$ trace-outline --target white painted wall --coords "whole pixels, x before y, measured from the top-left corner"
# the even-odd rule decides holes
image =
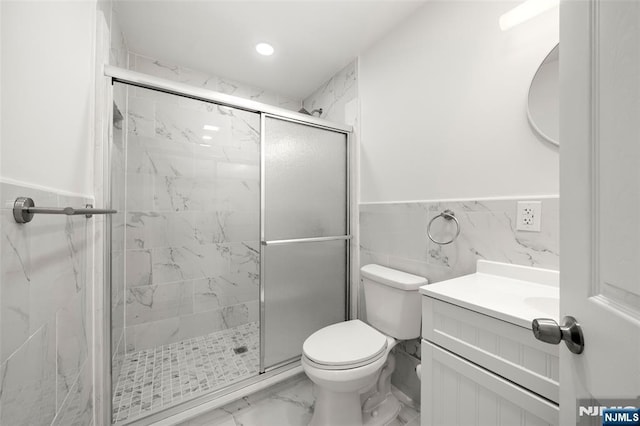
[[[359,83],[362,116],[361,155],[361,202],[452,199],[551,194],[558,194],[558,150],[540,140],[531,130],[526,119],[526,100],[530,82],[542,60],[558,41],[558,8],[506,32],[499,30],[498,17],[519,3],[480,1],[433,1],[427,3],[408,20],[361,55]]]
[[[3,57],[2,40],[3,36],[2,31],[2,17],[3,3],[4,2],[0,1],[0,100],[3,98],[2,85],[3,80],[2,77],[3,63],[2,59]],[[1,100],[0,103],[0,158],[2,153],[1,146],[2,148],[2,127],[3,115],[1,109]],[[1,157],[0,159],[0,177],[2,175]]]
[[[11,182],[52,189],[56,191],[90,196],[93,192],[92,167],[94,89],[93,74],[96,1],[92,0],[77,1],[2,1],[1,32],[2,69],[0,74],[2,91],[1,104],[2,125],[0,139],[0,179]]]

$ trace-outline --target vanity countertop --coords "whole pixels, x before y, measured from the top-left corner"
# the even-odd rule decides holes
[[[558,271],[478,260],[476,273],[420,287],[420,292],[424,295],[468,309],[529,329],[534,318],[550,318],[559,323],[559,275]]]

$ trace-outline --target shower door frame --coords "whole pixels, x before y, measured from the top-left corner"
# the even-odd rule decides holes
[[[265,265],[266,248],[268,245],[332,241],[344,240],[346,253],[345,274],[346,283],[345,306],[345,319],[352,318],[351,291],[351,242],[353,238],[351,231],[351,139],[352,132],[345,132],[324,124],[311,123],[295,118],[286,117],[262,111],[260,122],[260,289],[260,355],[259,374],[264,374],[300,360],[298,356],[270,366],[265,366],[266,338],[266,330],[263,326],[265,322],[265,284],[266,280]],[[303,124],[313,127],[344,134],[346,138],[345,157],[346,167],[345,198],[346,208],[345,235],[334,236],[303,238],[296,238],[274,241],[267,241],[266,233],[266,122],[268,118],[276,119],[293,123]]]
[[[351,244],[353,237],[351,233],[352,209],[351,187],[352,181],[352,139],[353,127],[302,114],[254,101],[156,77],[108,65],[104,66],[104,75],[111,87],[117,82],[131,86],[143,88],[260,114],[260,188],[260,212],[261,238],[264,231],[264,157],[264,125],[266,117],[271,117],[340,133],[346,134],[346,239],[346,260],[345,319],[353,318],[354,300],[357,305],[357,295],[352,287],[351,260],[352,253]],[[263,259],[262,239],[260,245],[260,285],[259,292],[261,329],[260,334],[260,370],[257,375],[159,411],[129,422],[125,421],[122,425],[148,425],[206,404],[206,410],[210,410],[231,401],[219,401],[232,394],[266,381],[277,381],[276,376],[296,374],[301,371],[299,358],[292,360],[264,371],[262,363],[264,346],[263,313],[264,296]],[[112,424],[112,396],[111,299],[110,226],[105,221],[104,268],[103,309],[105,320],[101,342],[102,346],[103,374],[101,403],[106,424]],[[111,206],[111,193],[110,189],[111,175],[111,139],[104,160],[104,206]],[[107,96],[108,110],[110,113],[113,100],[112,89]]]

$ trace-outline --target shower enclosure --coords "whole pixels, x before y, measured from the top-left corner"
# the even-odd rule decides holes
[[[113,80],[113,123],[109,162],[111,206],[120,212],[110,220],[110,259],[112,423],[123,424],[153,420],[187,405],[194,406],[298,365],[303,340],[318,328],[347,319],[349,302],[349,128],[254,102],[110,67],[106,72]]]

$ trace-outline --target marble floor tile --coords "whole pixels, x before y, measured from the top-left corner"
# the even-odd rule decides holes
[[[314,402],[312,384],[306,377],[302,377],[298,380],[291,382],[286,386],[277,386],[261,395],[248,396],[247,401],[250,405],[233,415],[237,426],[282,425],[280,426],[308,425],[312,415]]]
[[[210,411],[176,426],[307,426],[312,416],[314,405],[313,384],[305,375],[301,374],[284,382],[275,385],[264,390],[248,396],[215,410]],[[400,415],[387,426],[420,426],[420,413],[418,407],[398,389],[393,388],[393,392],[401,402],[402,406]]]
[[[168,407],[258,373],[258,323],[250,323],[243,326],[172,344],[128,354],[123,364],[114,397],[114,417],[116,423],[134,419]],[[307,426],[313,413],[314,403],[313,384],[303,373],[292,378],[208,412],[176,426]],[[392,389],[403,405],[399,416],[388,426],[418,426],[420,422],[419,408],[397,388]],[[248,352],[237,354],[232,349],[246,344]]]
[[[194,419],[181,423],[175,426],[207,426],[211,425],[224,426],[236,426],[235,420],[232,415],[220,409],[218,409],[203,414]]]

